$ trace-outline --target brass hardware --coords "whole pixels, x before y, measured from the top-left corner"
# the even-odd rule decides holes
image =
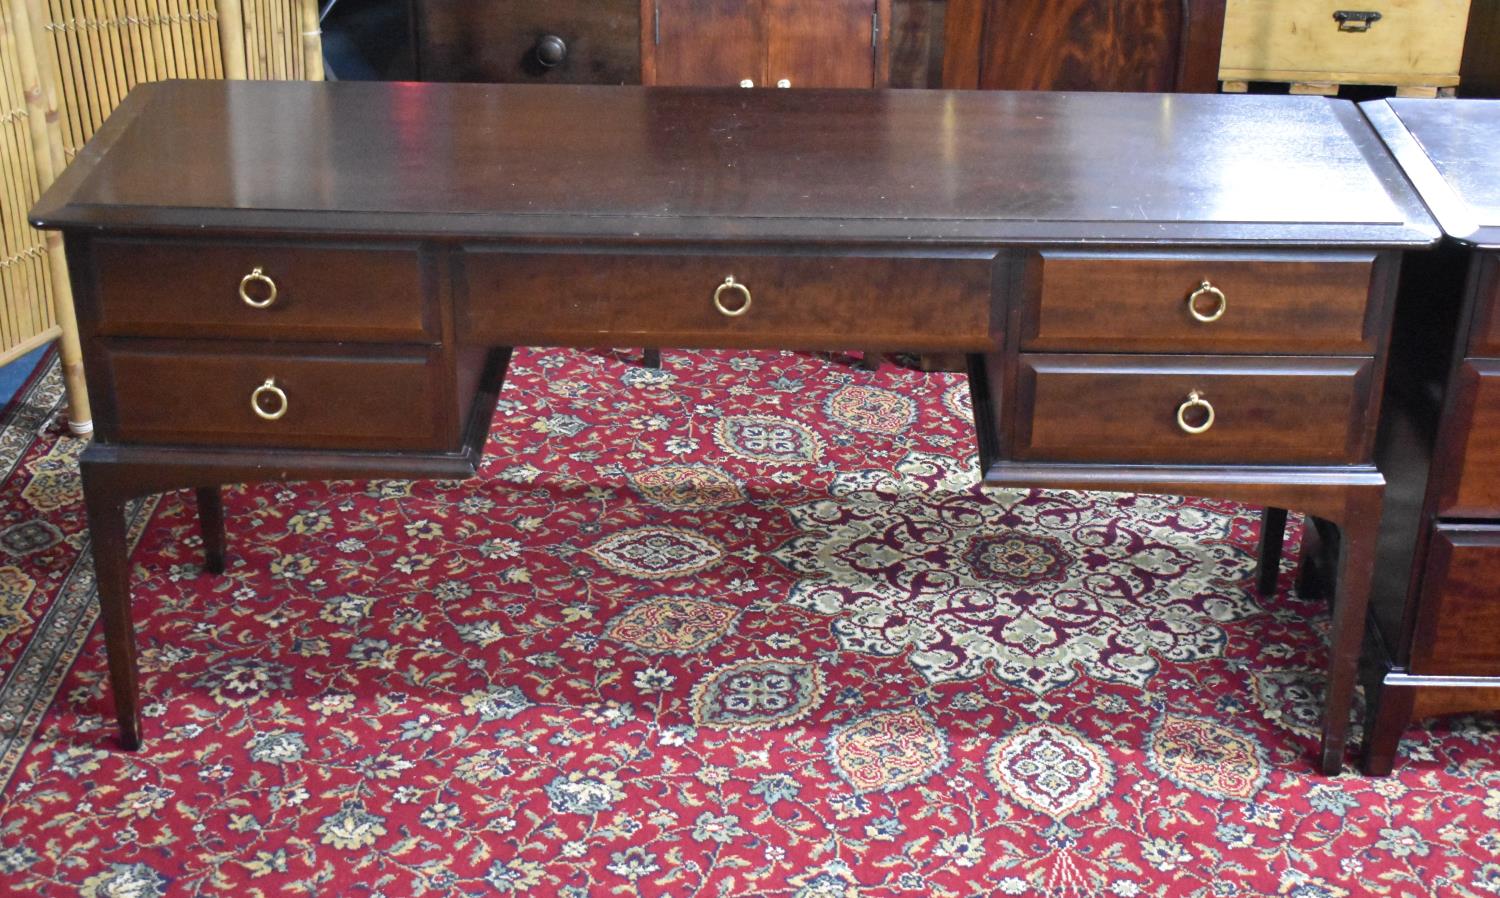
[[[783,89],[790,88],[792,85],[790,79],[786,78],[783,78],[777,81],[777,87]]]
[[[752,302],[751,291],[744,284],[737,282],[733,276],[729,276],[714,292],[713,301],[715,306],[719,312],[728,317],[737,317],[743,315],[750,309]],[[743,302],[738,308],[732,309],[726,307],[723,302],[724,293],[731,290],[738,291],[743,297]]]
[[[274,377],[268,379],[251,394],[251,408],[257,416],[266,421],[276,421],[283,417],[288,409],[288,398],[285,392],[275,385]],[[264,397],[274,397],[278,403],[278,407],[273,411],[269,411],[261,405]]]
[[[238,290],[239,296],[245,304],[253,308],[260,309],[268,308],[276,301],[278,294],[278,289],[275,283],[269,276],[265,275],[262,267],[255,267],[252,271],[241,279]],[[247,290],[254,283],[260,283],[265,285],[268,291],[266,298],[259,300],[252,297]]]
[[[1185,432],[1192,435],[1201,434],[1209,430],[1215,422],[1215,411],[1212,405],[1199,394],[1198,390],[1193,390],[1177,410],[1177,422],[1180,428]],[[1188,411],[1194,408],[1200,408],[1204,410],[1206,417],[1200,425],[1190,425],[1185,417]]]
[[[1368,32],[1373,24],[1384,18],[1379,11],[1360,11],[1340,10],[1333,13],[1333,18],[1338,24],[1338,30],[1342,32],[1355,33]]]
[[[1191,294],[1187,301],[1189,311],[1193,318],[1202,323],[1211,323],[1222,318],[1227,309],[1227,298],[1222,290],[1213,286],[1209,281],[1204,280],[1198,289]],[[1205,296],[1213,296],[1216,300],[1216,306],[1212,312],[1206,314],[1200,311],[1198,305],[1198,300]]]
[[[738,85],[742,88],[752,88],[755,86],[753,80],[748,78],[740,81]]]

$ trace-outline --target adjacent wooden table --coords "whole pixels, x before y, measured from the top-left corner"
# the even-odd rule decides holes
[[[1414,718],[1461,712],[1500,709],[1500,433],[1500,101],[1389,100],[1362,106],[1449,237],[1441,251],[1414,257],[1402,284],[1392,348],[1392,367],[1378,449],[1381,470],[1389,480],[1373,614],[1390,661],[1367,690],[1376,698],[1364,756],[1366,773],[1389,773],[1402,732]]]
[[[994,484],[1168,492],[1228,498],[1311,513],[1341,534],[1320,765],[1331,773],[1342,766],[1383,487],[1372,454],[1401,251],[1434,243],[1437,229],[1354,105],[1320,98],[447,85],[176,82],[138,88],[32,213],[37,226],[65,230],[98,426],[81,465],[122,742],[141,743],[123,504],[134,495],[196,487],[210,568],[223,567],[219,484],[321,478],[470,476],[476,467],[512,345],[869,348],[967,353],[985,481]]]

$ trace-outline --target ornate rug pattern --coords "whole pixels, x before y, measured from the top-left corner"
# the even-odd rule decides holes
[[[82,445],[50,418],[62,399],[55,369],[25,391],[0,433],[0,894],[148,897],[174,895],[925,896],[1500,896],[1500,729],[1492,718],[1463,718],[1410,733],[1392,779],[1312,773],[1327,613],[1292,593],[1289,569],[1272,600],[1252,590],[1256,514],[1231,504],[1162,497],[978,489],[965,379],[891,366],[865,373],[840,355],[669,351],[659,372],[640,368],[628,352],[519,351],[500,401],[483,476],[467,482],[276,484],[227,489],[231,565],[223,577],[203,573],[192,497],[173,493],[136,507],[134,568],[147,750],[115,751],[75,462]]]

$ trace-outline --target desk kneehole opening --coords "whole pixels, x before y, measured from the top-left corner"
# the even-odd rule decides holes
[[[1209,431],[1215,423],[1216,413],[1212,404],[1197,390],[1193,390],[1177,408],[1176,417],[1177,424],[1182,431],[1190,435],[1197,435]]]

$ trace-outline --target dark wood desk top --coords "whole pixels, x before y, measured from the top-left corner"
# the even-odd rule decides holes
[[[1391,99],[1365,103],[1363,108],[1449,236],[1462,242],[1487,249],[1500,249],[1500,101]]]
[[[768,240],[1161,244],[1263,242],[1379,246],[1425,246],[1438,236],[1424,209],[1352,104],[1320,98],[975,92],[691,89],[565,86],[181,81],[139,86],[33,211],[40,227],[227,228],[402,236],[458,236],[692,240]]]

